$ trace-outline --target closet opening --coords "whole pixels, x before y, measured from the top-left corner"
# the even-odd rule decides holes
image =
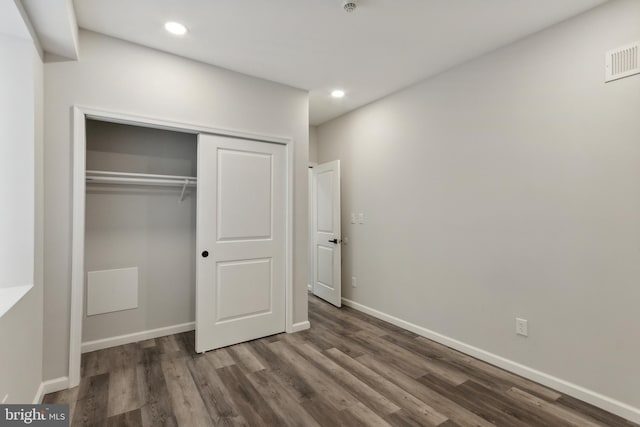
[[[85,276],[82,336],[82,353],[93,351],[128,342],[193,330],[195,318],[197,135],[169,130],[88,119],[86,123],[86,171],[84,272]]]

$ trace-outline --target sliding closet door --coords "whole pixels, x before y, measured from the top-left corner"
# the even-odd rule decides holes
[[[285,331],[286,180],[286,151],[283,145],[201,134],[198,141],[197,243],[198,249],[196,307],[196,351],[201,352]]]

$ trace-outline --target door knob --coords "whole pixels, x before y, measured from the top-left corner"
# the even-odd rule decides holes
[[[327,240],[331,243],[337,244],[341,242],[340,240],[336,238],[337,239]]]
[[[202,257],[204,258],[208,257],[209,253],[209,252],[205,250],[205,251],[202,252]]]

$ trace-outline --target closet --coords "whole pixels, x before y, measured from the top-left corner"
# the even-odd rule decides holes
[[[108,345],[113,338],[165,328],[167,333],[192,328],[195,320],[196,260],[196,209],[197,135],[87,119],[86,126],[85,279],[85,305],[82,333],[83,346],[87,350],[87,343],[96,342]]]
[[[290,197],[292,190],[289,179],[290,146],[283,143],[205,133],[172,130],[88,119],[85,123],[84,201],[74,196],[74,203],[84,203],[84,212],[82,348],[84,352],[195,329],[195,350],[201,352],[285,331],[290,307]],[[72,356],[70,372],[79,372]]]

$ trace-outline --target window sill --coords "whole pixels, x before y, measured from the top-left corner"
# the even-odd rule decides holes
[[[14,306],[34,287],[31,283],[26,285],[20,285],[5,287],[0,288],[0,319]]]

